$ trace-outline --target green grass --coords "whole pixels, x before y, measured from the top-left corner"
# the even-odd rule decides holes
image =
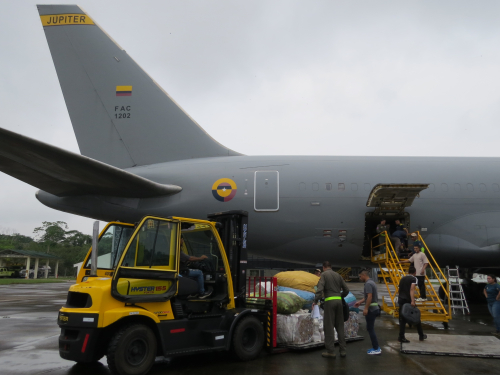
[[[70,280],[76,280],[73,278],[62,278],[54,279],[56,278],[42,279],[27,279],[29,280],[18,278],[0,278],[0,285],[21,284],[28,284],[49,283],[61,283],[66,282]]]

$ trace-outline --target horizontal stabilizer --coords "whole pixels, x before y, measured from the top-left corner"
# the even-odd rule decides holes
[[[143,198],[174,194],[182,190],[180,186],[160,184],[104,163],[89,158],[0,128],[0,171],[56,196],[93,195],[139,198]]]

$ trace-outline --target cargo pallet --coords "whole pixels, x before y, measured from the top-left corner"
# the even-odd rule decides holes
[[[265,324],[266,346],[267,351],[271,353],[280,353],[292,350],[305,350],[324,347],[324,342],[314,342],[302,344],[277,344],[277,296],[278,286],[276,277],[264,277],[259,276],[248,278],[246,293],[246,307],[262,310],[267,310],[267,320]],[[350,342],[363,340],[364,336],[346,337],[346,342]],[[335,344],[338,344],[338,340],[336,340]]]

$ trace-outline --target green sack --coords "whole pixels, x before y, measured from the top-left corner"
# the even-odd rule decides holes
[[[293,314],[300,310],[307,301],[293,293],[281,292],[277,292],[277,312],[280,314]]]

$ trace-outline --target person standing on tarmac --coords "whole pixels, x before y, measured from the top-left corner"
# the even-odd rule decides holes
[[[334,327],[337,332],[341,357],[346,357],[346,343],[344,333],[344,324],[343,307],[341,297],[347,297],[349,290],[343,278],[336,272],[331,269],[331,265],[329,261],[323,261],[323,271],[317,286],[317,290],[313,307],[321,298],[325,298],[324,309],[324,323],[325,345],[327,351],[322,353],[322,356],[326,358],[336,358],[335,349],[335,336]]]
[[[365,283],[364,288],[364,298],[354,304],[354,307],[359,307],[363,303],[365,303],[365,307],[362,314],[365,316],[367,330],[370,336],[372,348],[367,351],[367,354],[372,355],[379,355],[382,353],[374,328],[375,320],[380,314],[380,308],[378,304],[378,294],[377,287],[374,281],[370,279],[368,270],[362,270],[359,275],[359,279]]]
[[[419,282],[416,276],[417,271],[414,266],[410,266],[408,271],[408,275],[403,277],[400,281],[399,286],[399,295],[398,299],[399,309],[399,320],[400,330],[399,334],[398,341],[402,343],[409,343],[410,341],[405,338],[405,327],[407,322],[402,313],[403,307],[405,304],[410,303],[414,307],[416,306],[415,299],[415,289]],[[416,326],[419,336],[419,341],[423,341],[428,337],[423,332],[421,323],[419,322]]]
[[[489,310],[494,319],[494,321],[496,328],[496,332],[491,333],[499,337],[500,337],[500,286],[497,282],[497,278],[493,275],[487,275],[487,284],[484,290],[484,294],[487,300]]]

